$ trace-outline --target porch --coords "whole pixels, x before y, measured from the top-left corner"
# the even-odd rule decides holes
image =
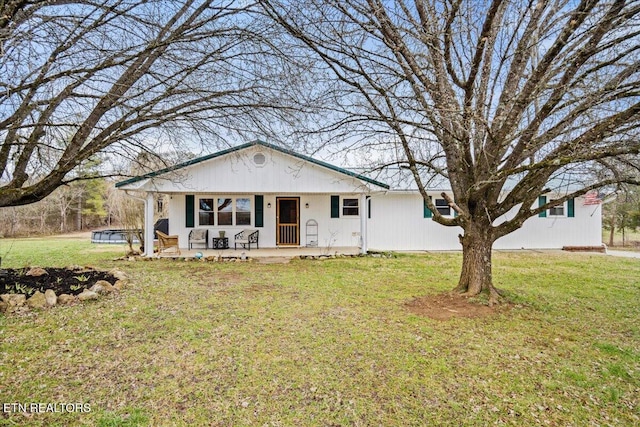
[[[259,230],[259,246],[269,248],[290,246],[294,249],[307,246],[332,247],[359,247],[360,253],[367,253],[366,225],[368,217],[367,196],[377,192],[386,192],[390,186],[353,172],[259,141],[249,143],[117,183],[115,187],[137,194],[145,203],[145,241],[152,241],[155,209],[155,195],[167,194],[166,215],[169,220],[168,235],[176,236],[179,248],[188,248],[190,232],[198,228],[208,229],[208,247],[214,246],[213,237],[224,231],[231,247],[235,235],[246,229]],[[227,250],[218,255],[224,257],[235,257],[241,254]],[[217,256],[218,250],[206,251],[208,256]],[[149,247],[145,256],[154,256]],[[321,248],[312,254],[323,255]],[[296,256],[296,252],[286,252],[292,256]]]
[[[249,259],[281,258],[310,257],[333,256],[339,255],[352,256],[360,254],[361,250],[360,247],[275,247],[277,248],[243,249],[199,249],[195,248],[190,250],[182,249],[180,256],[175,252],[164,252],[160,254],[155,254],[160,258],[195,258],[197,253],[201,253],[203,258],[208,259],[214,258],[231,259],[242,259],[243,256]]]

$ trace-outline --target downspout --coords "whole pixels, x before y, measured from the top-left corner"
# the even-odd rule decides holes
[[[144,252],[143,256],[148,257],[152,257],[154,253],[153,251],[154,245],[154,231],[153,227],[154,205],[154,198],[152,192],[146,192],[146,198],[135,196],[129,193],[130,190],[124,190],[126,195],[134,199],[139,200],[144,202],[144,238],[145,242],[144,247]]]
[[[362,207],[360,210],[360,226],[361,246],[360,253],[364,255],[368,253],[367,228],[368,206],[366,197],[366,193],[362,193],[360,199],[360,204]]]

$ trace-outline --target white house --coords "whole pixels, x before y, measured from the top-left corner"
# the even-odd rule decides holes
[[[232,248],[234,234],[244,229],[259,230],[259,244],[260,248],[294,246],[347,247],[359,246],[362,252],[370,250],[456,250],[461,248],[457,236],[463,231],[459,228],[443,226],[435,222],[417,190],[395,189],[384,183],[265,142],[256,141],[117,183],[116,187],[139,196],[143,194],[146,201],[145,237],[148,242],[153,239],[153,203],[155,192],[169,195],[169,233],[178,235],[180,247],[188,248],[189,232],[197,227],[210,229],[208,247],[212,247],[219,230],[225,231]],[[528,220],[521,229],[497,241],[493,247],[501,249],[542,248],[561,248],[565,246],[601,246],[601,205],[585,204],[581,197]],[[428,190],[441,214],[455,215],[440,195],[446,188]]]

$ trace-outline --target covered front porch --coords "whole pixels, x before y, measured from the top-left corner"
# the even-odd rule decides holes
[[[264,142],[257,141],[199,158],[165,169],[120,182],[115,186],[145,201],[145,241],[153,240],[154,206],[155,194],[168,195],[167,205],[169,222],[168,234],[174,237],[174,246],[198,252],[199,247],[217,254],[220,250],[208,248],[228,247],[219,256],[233,256],[231,250],[237,241],[246,239],[239,233],[257,233],[256,249],[315,251],[318,255],[329,253],[323,248],[344,247],[358,247],[361,254],[367,252],[368,195],[387,191],[390,186],[369,178]],[[196,230],[200,246],[191,247],[192,232]],[[152,257],[151,247],[144,255]],[[202,237],[203,229],[207,234],[204,243]]]

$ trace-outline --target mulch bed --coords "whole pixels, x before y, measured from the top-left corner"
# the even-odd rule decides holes
[[[52,289],[58,295],[64,294],[77,295],[94,285],[99,280],[105,280],[113,284],[117,280],[114,276],[104,271],[99,271],[82,268],[75,269],[63,268],[46,268],[47,273],[39,276],[33,276],[25,275],[31,268],[24,268],[20,269],[2,269],[0,272],[0,294],[25,294],[28,298],[37,291],[44,293],[45,290]]]
[[[447,293],[420,297],[410,301],[405,304],[406,308],[411,312],[418,315],[428,317],[435,320],[448,320],[456,318],[475,318],[489,316],[493,315],[504,309],[508,309],[508,306],[498,306],[490,307],[474,301],[470,301],[468,298],[456,293]]]

